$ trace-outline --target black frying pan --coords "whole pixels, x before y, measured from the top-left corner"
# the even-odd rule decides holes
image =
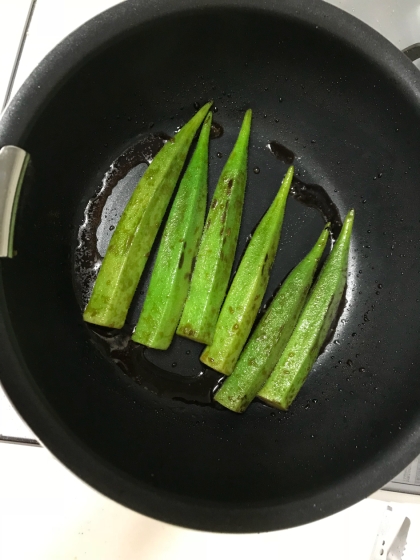
[[[26,81],[0,123],[0,146],[15,144],[31,154],[34,177],[23,186],[16,223],[14,258],[1,260],[0,313],[1,381],[17,409],[46,446],[77,475],[108,496],[140,512],[173,523],[201,529],[232,532],[272,530],[305,523],[333,513],[371,494],[399,472],[420,452],[419,360],[420,302],[420,73],[402,53],[367,26],[330,5],[316,1],[161,0],[124,3],[94,19],[59,45]],[[200,373],[199,346],[178,339],[167,353],[146,353],[142,367],[149,380],[141,385],[111,359],[101,341],[110,333],[96,333],[82,321],[79,279],[75,266],[76,240],[88,201],[98,190],[109,165],[128,148],[153,133],[172,133],[194,113],[193,105],[213,98],[218,109],[215,118],[225,133],[211,143],[210,192],[233,143],[246,107],[254,110],[247,192],[237,259],[249,234],[275,194],[287,165],[271,154],[265,145],[274,139],[294,152],[297,174],[305,183],[321,185],[336,204],[342,217],[353,206],[356,212],[346,304],[334,336],[287,414],[255,402],[242,417],[154,386],[152,376],[165,369],[167,381]],[[324,221],[321,213],[291,197],[288,205],[281,244],[265,299],[316,240]],[[130,321],[134,322],[150,270],[149,266],[138,292]]]

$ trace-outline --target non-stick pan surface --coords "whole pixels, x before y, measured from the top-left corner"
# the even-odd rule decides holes
[[[45,59],[19,92],[0,124],[0,145],[15,144],[30,152],[34,170],[32,182],[24,186],[16,225],[16,257],[1,262],[0,378],[16,407],[45,445],[76,474],[105,494],[138,511],[169,522],[202,529],[233,532],[271,530],[305,523],[343,509],[381,487],[420,452],[420,344],[420,215],[420,74],[401,53],[367,26],[323,2],[287,0],[277,2],[164,0],[157,2],[127,2],[92,20],[65,41]],[[287,165],[270,154],[266,144],[274,139],[294,151],[296,171],[304,182],[322,185],[336,204],[342,217],[352,207],[356,212],[346,304],[333,339],[319,359],[290,411],[279,412],[255,401],[244,416],[159,395],[137,384],[99,349],[88,326],[83,324],[74,264],[77,236],[88,201],[98,190],[109,165],[129,146],[153,132],[171,134],[194,113],[193,104],[215,99],[215,120],[225,128],[223,136],[211,141],[210,193],[232,145],[246,107],[254,110],[249,161],[249,177],[237,259],[249,235],[276,192]],[[320,212],[290,198],[281,243],[266,298],[315,241],[324,222]],[[150,358],[173,374],[194,375],[200,371],[197,345],[179,341],[166,353]]]

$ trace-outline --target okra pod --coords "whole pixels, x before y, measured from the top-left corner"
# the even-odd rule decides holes
[[[218,319],[212,344],[206,347],[200,358],[203,363],[216,370],[227,375],[231,374],[248,337],[266,290],[273,262],[277,252],[286,204],[294,171],[293,165],[286,173],[276,197],[258,225],[247,247],[224,303]]]
[[[252,111],[248,110],[245,115],[239,135],[235,145],[220,176],[210,207],[199,248],[195,267],[193,273],[189,292],[177,331],[177,334],[205,344],[211,344],[216,324],[226,291],[234,259],[241,220],[247,174],[248,147],[252,115]]]
[[[287,410],[302,386],[317,357],[335,317],[346,285],[349,249],[354,217],[354,210],[350,210],[344,222],[341,232],[312,289],[294,330],[278,362],[268,380],[258,395],[264,401],[280,409]]]
[[[156,235],[182,169],[194,136],[209,110],[211,103],[207,103],[194,116],[174,137],[166,143],[156,156],[140,180],[129,201],[113,234],[87,306],[83,315],[85,321],[108,327],[121,328],[124,324],[128,310],[149,255]]]
[[[204,223],[207,199],[208,155],[209,136],[211,128],[212,116],[211,111],[205,119],[196,148],[182,179],[165,227],[143,308],[135,331],[132,337],[134,341],[156,349],[167,349],[171,342],[180,318],[190,283],[193,260],[196,254]]]
[[[313,281],[314,275],[325,248],[329,234],[329,223],[323,230],[315,245],[307,255],[289,274],[282,285],[253,333],[239,359],[232,374],[225,381],[215,396],[216,401],[232,411],[239,413],[244,412],[248,406],[263,386],[279,359],[294,329]]]

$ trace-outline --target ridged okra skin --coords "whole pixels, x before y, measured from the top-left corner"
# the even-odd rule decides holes
[[[182,169],[194,136],[209,110],[212,103],[207,103],[192,118],[171,140],[166,143],[153,160],[136,187],[125,209],[113,234],[103,261],[89,301],[83,315],[85,321],[108,327],[121,328],[124,324],[127,313],[160,225]]]
[[[324,251],[329,235],[329,224],[327,224],[316,243],[309,253],[291,272],[285,280],[253,333],[239,359],[232,374],[226,380],[215,396],[216,401],[232,411],[239,413],[243,413],[263,386],[279,359],[294,329],[305,302],[320,260]]]
[[[205,349],[201,356],[201,361],[210,367],[226,375],[231,374],[248,337],[258,312],[267,287],[273,262],[277,252],[287,200],[294,171],[293,167],[290,167],[273,202],[259,223],[247,247],[226,298],[218,319],[212,344]]]
[[[181,315],[190,284],[193,262],[203,230],[207,200],[208,160],[209,135],[211,129],[212,115],[210,111],[205,120],[194,152],[182,179],[165,227],[153,271],[144,305],[132,339],[137,342],[156,349],[167,349],[172,340]]]
[[[211,344],[214,334],[215,327],[226,292],[235,255],[242,214],[247,175],[248,148],[252,116],[252,111],[248,110],[245,115],[238,138],[218,181],[206,221],[202,238],[198,252],[189,292],[177,331],[177,334],[205,344]]]
[[[312,289],[293,333],[270,377],[258,395],[264,401],[280,409],[287,410],[293,401],[303,384],[317,357],[335,317],[345,288],[347,279],[348,259],[351,235],[354,219],[354,213],[352,209],[346,217],[341,232]]]

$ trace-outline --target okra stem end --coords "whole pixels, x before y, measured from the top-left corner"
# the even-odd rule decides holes
[[[260,400],[266,404],[279,410],[286,411],[288,408],[288,406],[285,406],[279,401],[266,398],[263,397],[259,395],[258,398]]]
[[[233,412],[239,414],[244,412],[246,408],[246,406],[244,407],[242,403],[242,399],[234,399],[230,400],[229,398],[223,398],[223,396],[219,396],[219,393],[215,395],[214,400],[220,404],[224,407]]]

